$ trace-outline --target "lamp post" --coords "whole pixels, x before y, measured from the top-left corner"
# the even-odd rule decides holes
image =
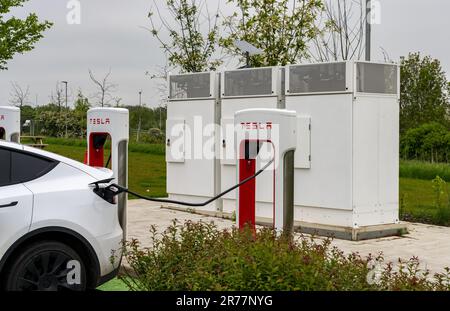
[[[140,136],[141,127],[141,123],[142,119],[141,120],[142,114],[142,91],[143,90],[139,91],[139,107],[138,111],[139,115],[138,124],[137,136],[136,141],[139,142]]]
[[[366,0],[366,33],[365,38],[366,36],[365,49],[365,60],[370,62],[371,58],[371,22],[372,24],[371,15],[371,0]]]
[[[65,106],[66,110],[65,115],[65,137],[68,138],[68,130],[67,117],[68,99],[68,81],[62,81],[63,84],[65,84]]]

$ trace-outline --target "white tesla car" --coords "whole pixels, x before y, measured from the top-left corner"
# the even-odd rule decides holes
[[[67,158],[19,144],[0,141],[0,288],[8,290],[83,290],[96,287],[116,276],[120,264],[123,233],[118,217],[118,206],[114,202],[108,203],[93,192],[90,183],[112,178],[112,170],[93,168]]]

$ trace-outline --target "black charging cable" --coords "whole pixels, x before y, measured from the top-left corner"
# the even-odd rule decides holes
[[[114,197],[122,193],[128,193],[133,195],[138,198],[153,202],[166,203],[176,204],[185,206],[196,207],[200,207],[205,206],[218,199],[241,186],[254,179],[258,176],[270,166],[274,161],[272,158],[265,166],[259,170],[253,175],[248,177],[232,187],[211,198],[204,202],[200,203],[196,203],[184,202],[175,200],[154,198],[144,196],[140,194],[134,192],[124,187],[120,186],[116,184],[111,184],[103,188],[99,185],[103,184],[107,184],[111,182],[114,178],[99,181],[89,184],[94,187],[94,192],[105,200],[112,204],[114,203]]]

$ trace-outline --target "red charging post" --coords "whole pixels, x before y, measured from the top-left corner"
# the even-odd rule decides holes
[[[256,181],[257,180],[253,179],[241,186],[239,190],[240,194],[239,197],[239,221],[238,225],[240,229],[246,226],[250,226],[251,229],[255,229],[256,222],[255,218],[256,214],[255,212],[256,208]],[[248,178],[256,173],[256,159],[247,159],[243,158],[239,159],[239,183]],[[241,145],[241,149],[245,147],[246,143],[248,146],[249,141],[243,141]]]
[[[104,165],[104,146],[108,137],[108,133],[90,133],[89,140],[89,156],[88,163],[90,166],[97,167],[103,167]]]

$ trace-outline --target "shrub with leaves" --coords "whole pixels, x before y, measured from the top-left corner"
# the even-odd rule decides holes
[[[327,239],[317,242],[314,238],[283,236],[277,236],[272,230],[262,229],[255,232],[248,230],[241,231],[237,229],[220,231],[214,224],[187,222],[181,225],[175,222],[161,235],[153,226],[150,232],[152,244],[151,248],[143,248],[136,239],[125,244],[124,253],[128,266],[127,273],[121,277],[131,290],[153,291],[158,290],[219,290],[223,291],[242,290],[295,290],[302,291],[325,290],[450,290],[450,270],[430,276],[429,272],[419,270],[419,261],[415,258],[395,266],[391,264],[382,265],[383,255],[363,257],[356,253],[346,255],[338,249],[331,246],[331,240]]]
[[[436,175],[436,178],[432,180],[432,185],[435,196],[435,206],[437,209],[436,219],[436,223],[440,225],[446,225],[450,224],[450,202],[450,198],[448,194],[448,188],[446,183],[443,179]],[[446,194],[449,201],[446,201],[444,198]]]
[[[404,159],[413,159],[434,162],[449,162],[450,152],[450,132],[444,125],[434,122],[424,124],[419,127],[410,129],[402,136],[401,143],[401,154]]]

